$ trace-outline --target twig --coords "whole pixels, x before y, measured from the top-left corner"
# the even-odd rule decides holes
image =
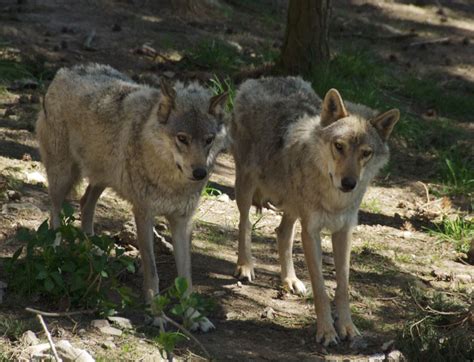
[[[45,333],[52,350],[54,357],[57,362],[60,362],[61,360],[58,355],[54,344],[51,336],[43,319],[41,315],[42,314],[37,314],[37,317],[41,324]]]
[[[430,201],[429,192],[429,190],[426,184],[420,181],[417,182],[419,183],[424,187],[426,195],[427,203],[431,202]]]
[[[421,323],[428,318],[429,318],[429,316],[425,316],[425,317],[411,325],[410,328],[410,334],[413,339],[413,332],[412,332],[414,327],[419,325]]]
[[[206,348],[202,345],[196,337],[195,337],[184,327],[168,317],[164,314],[162,314],[162,317],[168,322],[183,332],[186,336],[194,341],[202,350],[205,354],[210,361],[211,357],[209,353]]]
[[[26,310],[25,311],[36,314],[49,317],[68,317],[76,315],[85,314],[92,314],[96,312],[97,311],[96,309],[88,310],[75,311],[65,312],[47,312],[28,307],[24,309]]]
[[[446,43],[450,41],[450,38],[448,37],[441,37],[443,38],[439,38],[422,41],[414,42],[408,45],[408,47],[412,47],[419,46],[434,44],[442,43]]]

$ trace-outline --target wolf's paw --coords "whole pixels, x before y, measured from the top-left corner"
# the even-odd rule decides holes
[[[192,323],[190,329],[192,331],[198,331],[207,332],[215,328],[214,324],[207,318],[202,316],[199,312],[191,308],[187,310],[186,315],[186,319],[190,320]]]
[[[348,318],[344,318],[336,320],[335,324],[339,336],[342,340],[346,339],[351,340],[355,337],[359,335],[360,336],[361,334],[357,328],[353,323],[350,317]]]
[[[288,277],[284,279],[283,280],[283,288],[288,290],[292,292],[293,294],[297,294],[303,296],[305,296],[307,293],[306,287],[302,281],[295,277],[292,278]]]
[[[332,323],[328,321],[328,322],[317,323],[317,330],[316,339],[317,343],[321,343],[326,347],[330,345],[331,344],[336,344],[339,342],[339,338],[334,327]]]
[[[241,280],[247,280],[250,282],[255,279],[254,267],[253,264],[244,264],[240,265],[238,264],[235,271],[234,276]]]

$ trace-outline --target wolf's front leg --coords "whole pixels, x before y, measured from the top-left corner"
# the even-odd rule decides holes
[[[331,313],[330,303],[325,288],[322,270],[322,255],[320,235],[319,234],[320,230],[312,230],[306,222],[302,219],[302,240],[304,252],[311,279],[314,300],[317,317],[317,330],[316,341],[323,343],[326,347],[331,343],[337,343],[337,334],[333,324],[333,320]]]
[[[296,276],[293,261],[293,244],[295,224],[296,218],[286,213],[285,213],[282,218],[280,225],[276,230],[278,247],[281,269],[281,276],[283,287],[296,294],[305,295],[306,293],[306,286]]]
[[[144,287],[145,300],[149,305],[152,301],[154,296],[159,293],[159,280],[157,272],[153,248],[154,237],[153,232],[153,217],[149,213],[140,211],[134,208],[135,222],[136,222],[138,243],[139,249],[143,267]]]
[[[351,339],[360,334],[360,333],[352,321],[349,303],[349,290],[348,286],[349,280],[350,256],[352,229],[353,228],[348,226],[337,232],[332,234],[332,240],[333,250],[336,272],[337,286],[335,296],[336,311],[338,316],[335,324],[340,338],[343,339],[347,338]]]
[[[188,285],[187,295],[189,295],[192,291],[191,262],[191,242],[192,220],[191,216],[169,216],[168,219],[172,236],[175,260],[177,267],[178,276],[186,278]],[[199,312],[191,308],[186,311],[186,317],[194,321],[190,329],[193,330],[199,330],[206,332],[216,327],[205,317],[201,316]]]

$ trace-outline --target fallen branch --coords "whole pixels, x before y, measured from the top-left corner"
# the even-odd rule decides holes
[[[26,310],[25,311],[39,315],[50,317],[68,317],[76,315],[85,314],[92,314],[96,312],[97,311],[96,309],[88,310],[75,311],[65,312],[47,312],[28,307],[24,309]]]
[[[51,347],[52,352],[56,361],[58,362],[62,361],[61,360],[58,355],[50,333],[49,332],[45,323],[41,315],[42,314],[37,314],[37,317],[41,324],[45,333],[49,343]]]

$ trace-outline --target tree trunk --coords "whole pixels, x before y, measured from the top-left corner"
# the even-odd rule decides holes
[[[328,30],[330,10],[330,0],[289,0],[287,24],[285,38],[279,62],[279,67],[286,72],[292,74],[303,74],[311,72],[315,70],[317,66],[329,60]]]

